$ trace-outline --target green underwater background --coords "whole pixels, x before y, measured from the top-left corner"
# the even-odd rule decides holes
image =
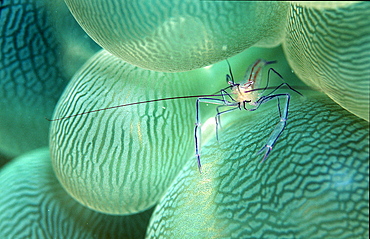
[[[182,1],[70,0],[0,0],[0,238],[369,238],[369,120],[370,90],[370,2],[274,2],[186,0]],[[262,155],[255,155],[265,143],[279,119],[278,101],[272,100],[254,111],[238,110],[221,116],[221,127],[216,138],[215,121],[216,105],[201,104],[201,150],[202,174],[198,171],[194,149],[195,98],[167,100],[103,110],[99,110],[124,104],[170,97],[213,94],[228,86],[225,78],[229,73],[228,60],[236,83],[242,80],[248,67],[258,59],[277,62],[263,69],[261,86],[267,84],[268,68],[273,67],[301,96],[285,87],[276,92],[291,94],[287,125],[266,161],[261,163]],[[283,80],[271,73],[269,86],[278,86]]]

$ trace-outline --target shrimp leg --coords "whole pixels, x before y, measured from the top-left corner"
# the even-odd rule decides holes
[[[280,116],[280,120],[270,135],[266,143],[257,153],[257,155],[265,151],[264,156],[261,162],[265,161],[269,155],[273,147],[280,136],[284,130],[286,126],[286,122],[288,117],[288,111],[290,99],[290,94],[275,94],[277,95],[264,96],[260,98],[257,102],[256,101],[257,105],[254,109],[248,109],[251,111],[258,109],[261,105],[273,99],[277,99],[278,101],[278,107]],[[281,100],[285,100],[285,104],[284,105],[283,110],[281,110],[280,102]]]
[[[200,134],[199,129],[201,124],[200,123],[200,109],[199,104],[202,103],[207,103],[220,105],[225,106],[234,106],[239,104],[236,102],[230,102],[225,99],[226,98],[221,99],[213,98],[198,98],[196,101],[196,121],[194,130],[195,148],[195,154],[197,158],[199,172],[201,173],[201,169],[200,152]]]
[[[230,112],[234,110],[239,108],[240,110],[240,103],[236,101],[235,100],[225,89],[220,90],[224,103],[223,105],[219,105],[216,109],[217,113],[215,117],[216,129],[216,138],[218,141],[218,128],[221,126],[220,121],[221,123],[220,116],[221,114]],[[239,107],[228,110],[220,112],[219,108],[220,109],[222,107],[234,107],[238,106]],[[228,101],[226,98],[227,95],[231,100],[232,101]]]
[[[283,77],[282,77],[280,73],[279,73],[273,68],[269,68],[268,72],[267,83],[265,89],[260,93],[262,94],[267,88],[269,84],[270,76],[271,71],[277,75],[282,81],[285,81]],[[274,93],[276,91],[281,87],[285,85],[291,90],[297,93],[302,96],[303,96],[300,92],[291,87],[288,83],[284,82],[285,83],[282,83],[278,86],[271,92],[267,95],[270,95]]]
[[[231,112],[237,109],[241,109],[240,108],[238,103],[235,103],[235,105],[223,105],[218,106],[216,110],[217,110],[217,113],[215,117],[216,127],[216,139],[219,140],[218,135],[218,130],[221,126],[221,125],[220,121],[221,122],[220,118],[221,114],[223,114]],[[234,106],[234,108],[227,110],[223,111],[219,111],[219,108],[224,107],[232,107]]]

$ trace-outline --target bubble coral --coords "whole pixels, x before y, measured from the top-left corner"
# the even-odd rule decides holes
[[[107,1],[93,0],[88,2],[79,0],[66,0],[67,5],[78,22],[91,37],[106,50],[130,63],[140,67],[157,71],[174,72],[191,70],[206,66],[225,59],[243,51],[257,43],[261,46],[277,46],[284,36],[281,30],[285,24],[289,6],[288,2],[206,1],[171,1],[167,0],[157,1]]]
[[[147,223],[153,209],[141,213],[130,216],[114,216],[98,213],[83,206],[76,201],[68,194],[64,190],[56,178],[50,162],[49,148],[41,148],[27,153],[18,157],[1,169],[0,174],[0,237],[3,238],[139,238],[144,236]]]
[[[87,36],[74,21],[67,8],[56,1],[52,3],[31,0],[13,1],[5,0],[0,2],[0,124],[0,152],[9,158],[14,157],[36,148],[48,145],[48,136],[49,122],[45,121],[44,117],[50,117],[61,94],[69,79],[80,66],[93,54],[97,47],[93,42],[83,36]],[[60,27],[60,23],[52,13],[56,10],[63,17],[64,27],[68,26],[68,30]],[[80,50],[71,51],[71,45]]]
[[[276,104],[272,103],[252,113],[240,112],[222,117],[223,128],[220,132],[220,141],[215,140],[213,122],[214,108],[206,106],[202,109],[203,125],[202,150],[203,174],[199,174],[192,153],[193,101],[163,102],[93,113],[53,123],[50,140],[51,158],[60,185],[54,180],[52,184],[62,190],[61,186],[80,202],[95,210],[116,214],[140,212],[158,203],[147,229],[147,237],[196,236],[200,238],[260,237],[279,238],[310,237],[337,238],[368,237],[369,126],[368,121],[369,103],[369,2],[325,3],[250,3],[239,1],[187,1],[170,5],[165,1],[158,2],[122,1],[95,1],[78,5],[66,1],[79,22],[93,38],[106,49],[95,56],[76,74],[56,109],[55,118],[63,116],[134,101],[185,94],[214,93],[225,85],[226,64],[222,61],[253,45],[269,47],[282,43],[283,50],[266,48],[264,52],[250,48],[244,52],[248,57],[230,59],[236,80],[243,76],[242,70],[257,58],[279,61],[275,67],[291,85],[303,85],[291,70],[307,84],[321,91],[303,90],[304,98],[293,96],[287,127],[267,162],[260,164],[254,154],[262,142],[270,133],[277,115]],[[10,166],[0,170],[0,179],[8,200],[21,196],[22,180],[6,180]],[[103,201],[113,194],[126,196],[122,187],[135,195],[135,199],[103,204],[95,199]],[[218,66],[189,72],[165,73],[141,69],[126,62],[160,71],[183,71],[213,64]],[[24,218],[14,217],[8,224],[7,232],[17,232]],[[143,220],[139,234],[143,237],[147,221]],[[132,43],[130,50],[122,50],[127,39]],[[50,165],[39,169],[50,176]],[[106,29],[92,31],[88,29],[98,27],[100,22]],[[91,226],[81,227],[79,231],[91,230]],[[106,50],[123,58],[119,61]],[[96,212],[83,208],[89,216]],[[84,183],[87,178],[92,179],[90,186]],[[35,208],[44,210],[40,201]],[[37,237],[36,230],[28,236]],[[9,129],[18,127],[10,122]],[[2,0],[1,10],[7,9]],[[177,137],[185,131],[184,139]],[[15,189],[10,194],[9,184]],[[61,205],[58,210],[69,210]],[[101,234],[103,238],[115,236]],[[99,13],[92,16],[85,12]],[[2,61],[10,59],[2,55]],[[9,206],[0,210],[11,210]],[[123,36],[125,41],[116,40]]]

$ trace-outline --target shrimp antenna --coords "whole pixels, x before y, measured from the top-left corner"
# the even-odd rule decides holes
[[[57,121],[71,118],[97,112],[102,111],[119,108],[129,106],[142,104],[154,102],[171,100],[182,99],[196,98],[203,97],[211,97],[224,96],[221,94],[219,94],[215,93],[217,94],[203,95],[198,95],[182,96],[163,98],[159,99],[149,100],[137,102],[118,105],[89,111],[87,111],[76,114],[63,117],[54,119],[50,119],[45,117],[46,120],[51,121]],[[249,91],[244,92],[246,93],[256,91],[263,91],[267,89],[276,89],[276,86],[270,86],[272,87],[268,87],[252,89]],[[290,88],[294,91],[301,95],[303,95],[297,91],[293,87],[287,86]]]
[[[200,95],[184,96],[172,97],[157,99],[143,101],[131,103],[123,104],[115,106],[108,107],[94,110],[84,112],[72,115],[54,119],[49,119],[45,117],[46,120],[51,121],[57,121],[75,117],[91,113],[113,109],[120,108],[122,107],[136,105],[148,103],[162,101],[170,100],[183,99],[194,98],[203,97],[207,97],[220,96],[222,95],[212,94],[210,95]]]

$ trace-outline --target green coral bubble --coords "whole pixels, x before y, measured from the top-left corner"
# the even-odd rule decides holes
[[[50,154],[48,148],[42,148],[27,153],[15,159],[0,170],[0,238],[7,238],[103,238],[143,238],[152,210],[151,209],[140,214],[129,216],[111,216],[95,212],[81,205],[68,195],[59,183],[53,171],[50,161]]]
[[[196,0],[174,1],[165,0],[159,1],[121,1],[111,0],[107,1],[95,0],[88,1],[74,0],[65,0],[75,18],[89,35],[106,50],[132,64],[148,69],[159,71],[172,72],[185,71],[200,68],[223,60],[243,51],[256,43],[260,46],[275,46],[282,42],[289,3],[285,2],[220,1],[200,1]]]
[[[261,156],[254,155],[268,137],[278,119],[278,111],[274,101],[254,112],[239,112],[227,114],[221,119],[224,127],[220,132],[220,140],[212,139],[204,145],[202,152],[203,174],[198,173],[195,162],[189,161],[156,207],[147,232],[147,238],[336,238],[368,238],[369,203],[369,126],[367,122],[342,109],[322,93],[310,93],[306,90],[304,98],[293,95],[287,127],[278,141],[267,161],[260,163]]]
[[[98,47],[91,39],[84,37],[86,35],[73,18],[65,5],[60,7],[56,2],[64,4],[60,0],[49,4],[50,1],[42,0],[23,0],[17,1],[5,0],[0,2],[0,95],[0,152],[8,157],[14,157],[28,151],[48,144],[48,138],[49,122],[45,121],[44,117],[50,117],[59,98],[70,77],[74,74],[74,71],[82,65],[84,61],[90,57]],[[63,16],[63,26],[57,24],[54,20],[54,11]],[[70,45],[74,45],[74,51],[70,50]],[[61,37],[67,35],[72,37]]]
[[[307,84],[318,88],[325,92],[327,95],[344,108],[358,116],[369,121],[370,81],[370,2],[358,2],[329,9],[319,9],[311,7],[302,6],[298,3],[292,4],[289,16],[286,38],[283,45],[288,60],[295,73]]]
[[[193,153],[193,141],[194,99],[163,101],[95,112],[70,118],[54,121],[51,128],[50,144],[53,165],[57,176],[62,184],[71,195],[83,204],[98,211],[113,214],[127,214],[145,210],[155,204],[181,168],[185,162],[184,158],[188,158]],[[164,73],[145,70],[129,64],[105,51],[101,51],[88,62],[74,78],[59,101],[54,117],[58,118],[92,110],[123,104],[175,96],[183,96],[202,92],[197,87],[197,82],[202,78],[196,78],[194,72],[182,73]],[[208,70],[204,70],[206,76]]]

